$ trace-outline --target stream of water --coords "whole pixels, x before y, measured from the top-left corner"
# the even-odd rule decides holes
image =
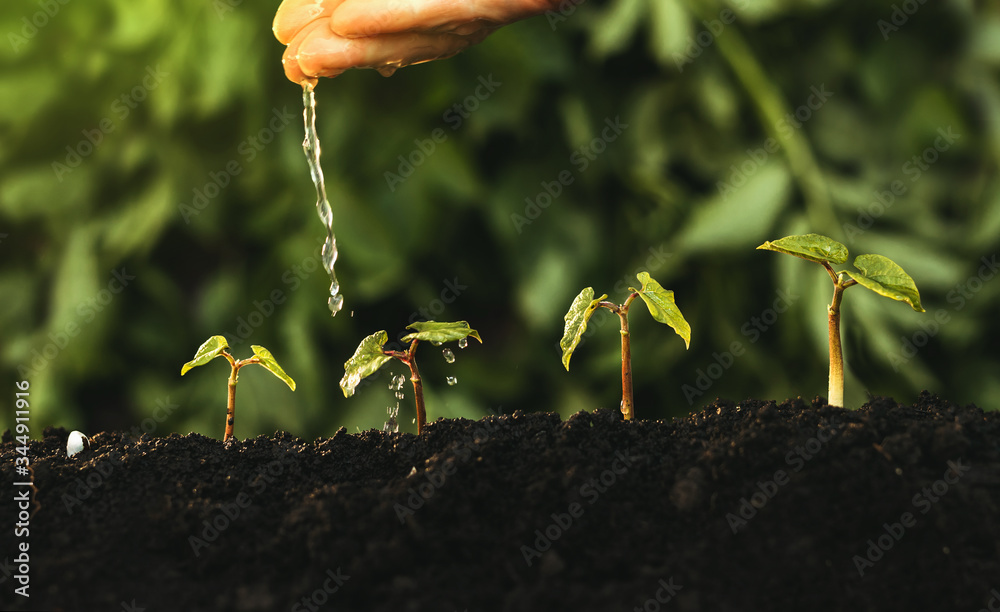
[[[331,280],[328,304],[333,317],[343,308],[343,297],[340,293],[340,286],[337,280],[334,268],[338,255],[336,240],[333,228],[333,214],[331,206],[327,198],[324,177],[320,162],[321,148],[315,125],[316,105],[313,86],[307,83],[303,85],[303,94],[305,134],[303,146],[308,162],[311,176],[317,192],[317,212],[327,232],[327,237],[322,250],[322,262]]]

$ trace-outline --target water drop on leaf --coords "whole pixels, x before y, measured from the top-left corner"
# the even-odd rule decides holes
[[[444,348],[442,352],[444,358],[447,363],[455,363],[455,356],[452,350],[448,348]]]
[[[468,343],[468,339],[466,338],[462,338],[458,340],[458,345],[460,349],[463,349],[467,347]]]

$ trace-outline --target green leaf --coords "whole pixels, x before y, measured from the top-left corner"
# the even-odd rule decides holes
[[[918,290],[912,278],[897,264],[884,256],[872,254],[859,255],[853,263],[860,273],[845,271],[849,276],[860,284],[880,295],[899,301],[907,302],[916,312],[926,312],[921,304]]]
[[[844,264],[848,258],[848,250],[843,244],[825,236],[810,233],[809,234],[789,236],[773,241],[768,241],[756,248],[759,249],[770,250],[799,257],[811,261],[821,263],[826,262],[838,264]]]
[[[450,322],[443,322],[427,321],[411,323],[407,328],[417,330],[413,333],[408,334],[402,338],[404,341],[413,340],[429,341],[438,344],[460,340],[468,337],[472,337],[483,343],[477,331],[470,328],[466,321]]]
[[[575,298],[564,318],[565,322],[564,334],[559,344],[562,351],[562,362],[567,371],[569,370],[569,363],[573,352],[578,345],[587,326],[589,319],[599,306],[600,302],[609,296],[605,294],[595,300],[593,287],[587,287]]]
[[[251,348],[259,360],[259,364],[263,366],[270,371],[277,377],[286,383],[293,392],[296,388],[296,384],[292,378],[286,374],[274,358],[269,350],[259,345],[252,345]]]
[[[775,222],[787,207],[792,188],[792,177],[786,166],[780,163],[771,163],[763,166],[747,179],[746,184],[738,188],[728,187],[724,192],[695,203],[691,214],[679,236],[678,250],[686,253],[705,252],[717,253],[722,250],[740,250],[752,246],[759,236],[769,235]]]
[[[222,353],[229,346],[224,336],[217,335],[211,337],[201,345],[193,359],[182,366],[181,371],[182,376],[191,369],[208,363]]]
[[[599,19],[595,20],[595,26],[591,38],[591,44],[598,57],[602,58],[623,50],[631,40],[635,32],[642,23],[647,10],[643,0],[616,0]]]
[[[677,66],[677,62],[673,58],[684,54],[692,33],[692,20],[680,0],[652,0],[649,5],[650,14],[649,37],[649,43],[655,56],[661,65]]]
[[[646,305],[650,313],[657,322],[670,325],[680,337],[685,340],[686,348],[689,348],[691,333],[690,326],[675,303],[673,291],[665,290],[656,280],[651,278],[647,272],[643,271],[636,276],[642,284],[642,288],[638,290],[630,287],[630,291],[638,293]]]
[[[392,358],[383,353],[383,345],[389,340],[386,331],[380,331],[363,339],[353,356],[345,364],[345,375],[339,383],[345,397],[351,397],[361,380],[377,371],[382,365]]]

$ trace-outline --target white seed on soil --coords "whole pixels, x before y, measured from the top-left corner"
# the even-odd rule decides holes
[[[458,382],[456,377],[452,376],[448,376],[447,378],[446,376],[446,381],[449,386],[453,386],[454,385]]]
[[[67,445],[67,456],[71,457],[82,450],[84,445],[85,439],[89,447],[90,442],[87,436],[78,431],[74,431],[69,434]]]
[[[455,356],[452,350],[448,348],[444,348],[442,352],[444,358],[446,362],[450,364],[455,362]]]

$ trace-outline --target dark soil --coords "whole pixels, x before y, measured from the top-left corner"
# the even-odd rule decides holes
[[[430,423],[423,437],[370,431],[308,442],[285,433],[228,444],[198,435],[135,439],[120,433],[97,434],[90,449],[67,459],[65,430],[50,430],[30,447],[37,503],[30,522],[30,600],[14,595],[13,564],[3,564],[2,609],[144,610],[572,611],[694,610],[980,610],[1000,595],[1000,414],[955,406],[925,393],[913,407],[878,398],[855,412],[808,402],[719,402],[682,420],[624,422],[615,409],[581,413],[563,422],[554,414],[526,414]],[[3,438],[2,553],[10,561],[17,555],[13,531],[15,443],[8,432]]]

